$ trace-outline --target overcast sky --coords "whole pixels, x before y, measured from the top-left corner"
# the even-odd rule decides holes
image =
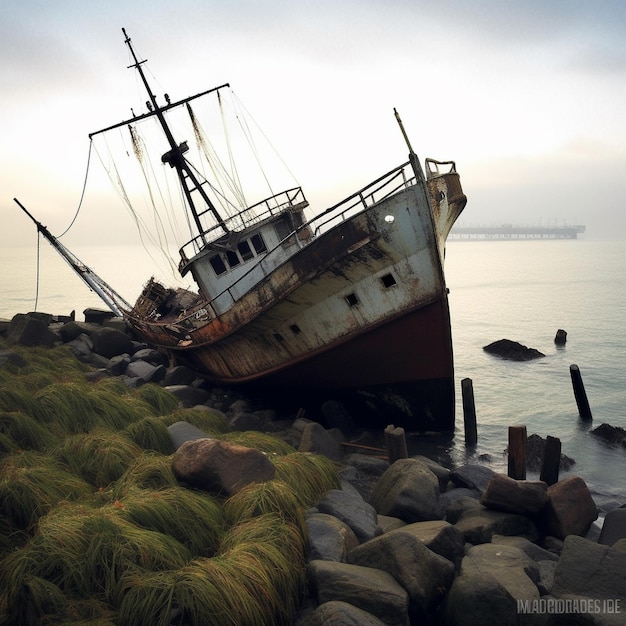
[[[80,198],[89,148],[89,133],[129,117],[131,107],[138,113],[144,101],[120,30],[125,27],[159,87],[175,100],[228,81],[289,166],[314,206],[331,205],[405,160],[408,153],[392,113],[397,107],[419,158],[455,159],[469,201],[461,224],[586,224],[588,238],[626,237],[626,36],[626,4],[621,0],[383,0],[253,1],[171,0],[87,2],[83,0],[4,0],[0,20],[0,83],[2,90],[0,125],[0,245],[32,244],[32,228],[12,200],[16,196],[54,232],[61,233],[72,219]],[[117,216],[119,201],[112,193],[107,204],[89,185],[76,237],[84,237],[85,227],[94,223],[100,244],[115,232],[111,226],[131,227]]]

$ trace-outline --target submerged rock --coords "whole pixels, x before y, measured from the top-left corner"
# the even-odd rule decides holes
[[[594,435],[602,439],[606,442],[613,445],[620,445],[626,447],[626,430],[620,427],[614,427],[607,423],[604,423],[589,432]]]
[[[507,360],[522,361],[527,361],[543,357],[546,355],[533,348],[529,348],[517,342],[506,339],[501,339],[486,346],[482,349],[491,354]]]

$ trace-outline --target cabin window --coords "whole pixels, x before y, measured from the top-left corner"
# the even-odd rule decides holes
[[[227,250],[226,253],[227,260],[230,267],[230,268],[234,268],[235,267],[241,263],[241,261],[239,257],[236,252],[232,250]]]
[[[286,219],[277,220],[274,224],[275,230],[278,237],[280,241],[285,240],[293,230],[290,223]]]
[[[247,240],[243,240],[238,244],[237,248],[240,255],[244,262],[254,257],[254,255],[251,248],[249,243]]]
[[[359,301],[355,293],[351,293],[347,295],[346,294],[345,299],[346,301],[350,307],[358,306],[359,302]]]
[[[290,327],[291,331],[296,335],[300,334],[301,331],[300,327],[296,324],[291,324]]]
[[[214,256],[210,258],[210,263],[213,269],[218,276],[226,272],[227,269],[221,256],[219,254]]]
[[[383,285],[385,288],[389,288],[397,284],[397,282],[394,277],[391,273],[390,273],[381,277],[381,281]]]
[[[284,341],[284,337],[279,333],[277,332],[273,334],[273,337],[277,340],[281,342]]]
[[[267,251],[267,248],[261,234],[254,234],[250,240],[257,254],[259,254]]]

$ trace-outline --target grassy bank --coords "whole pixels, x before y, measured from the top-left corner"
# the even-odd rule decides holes
[[[8,359],[0,369],[0,624],[156,624],[235,625],[288,624],[294,617],[304,582],[305,533],[302,512],[338,482],[334,466],[327,458],[297,452],[282,441],[259,432],[231,432],[223,414],[213,410],[179,409],[175,398],[161,387],[149,384],[132,391],[117,379],[87,380],[88,367],[76,360],[68,349],[9,348],[22,359]],[[275,480],[252,485],[228,499],[179,486],[171,471],[172,445],[166,427],[183,419],[212,436],[263,450],[277,467]],[[10,349],[0,341],[0,350]]]

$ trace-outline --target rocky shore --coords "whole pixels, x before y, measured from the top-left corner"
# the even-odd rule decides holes
[[[323,423],[303,414],[284,415],[232,390],[211,387],[187,367],[170,363],[163,354],[133,340],[122,321],[93,310],[83,323],[42,314],[19,315],[8,321],[0,321],[0,335],[8,344],[0,353],[0,366],[20,359],[10,345],[51,346],[63,343],[82,361],[92,366],[89,378],[114,376],[131,388],[157,382],[177,397],[182,406],[207,406],[224,412],[233,430],[270,432],[298,450],[325,456],[335,462],[341,485],[325,493],[305,515],[308,546],[306,561],[308,587],[296,622],[298,626],[330,624],[387,625],[439,624],[445,626],[495,624],[626,624],[626,509],[617,504],[607,513],[601,531],[595,524],[599,509],[583,479],[572,474],[550,486],[540,481],[514,480],[483,465],[444,467],[437,459],[415,456],[390,463],[373,449],[381,446],[381,433],[361,432],[340,404],[320,401]],[[194,426],[181,421],[168,427],[174,445],[173,468],[179,481],[201,490],[234,493],[249,483],[272,479],[274,470],[257,451],[216,443]]]

